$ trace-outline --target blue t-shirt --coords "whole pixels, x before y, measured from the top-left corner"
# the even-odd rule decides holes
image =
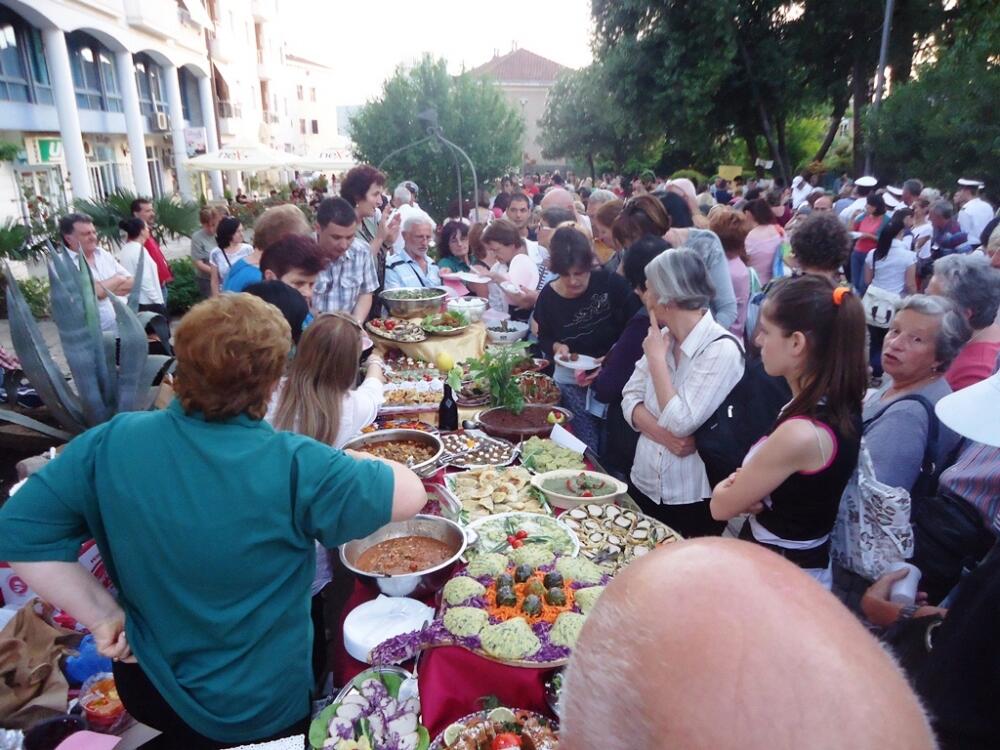
[[[263,277],[262,273],[258,267],[247,263],[245,259],[239,259],[232,267],[223,286],[223,291],[236,293],[241,292],[247,287],[253,284],[263,281]]]

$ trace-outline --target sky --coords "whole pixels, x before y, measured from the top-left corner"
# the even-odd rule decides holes
[[[383,0],[374,3],[363,0],[285,0],[278,5],[286,26],[286,39],[300,41],[301,47],[291,40],[287,49],[331,66],[338,105],[361,104],[380,95],[383,81],[390,77],[399,63],[413,63],[425,52],[447,59],[450,72],[458,73],[462,67],[473,68],[491,59],[496,51],[503,56],[516,45],[575,69],[591,63],[590,41],[592,29],[589,0],[518,0],[514,2],[477,0]]]

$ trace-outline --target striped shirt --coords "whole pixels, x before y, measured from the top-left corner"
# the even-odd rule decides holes
[[[741,349],[730,340],[715,340],[728,332],[715,322],[711,312],[707,311],[679,348],[679,360],[675,360],[674,348],[668,339],[667,365],[676,394],[661,411],[645,355],[640,359],[623,392],[622,412],[629,425],[636,429],[632,416],[635,408],[641,404],[655,417],[660,426],[681,437],[691,435],[713,414],[743,375],[744,365]],[[644,435],[640,435],[630,478],[636,487],[653,500],[668,505],[698,502],[711,496],[712,489],[708,481],[703,462],[696,452],[681,458]]]
[[[967,440],[956,462],[942,472],[939,481],[940,488],[970,503],[980,512],[987,526],[996,534],[1000,534],[1000,448]]]

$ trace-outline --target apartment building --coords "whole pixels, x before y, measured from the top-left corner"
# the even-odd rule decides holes
[[[226,186],[234,192],[240,185],[237,173],[188,173],[185,158],[229,144],[261,142],[284,151],[302,153],[321,150],[337,129],[328,69],[322,62],[287,53],[278,18],[277,0],[0,0],[0,142],[14,144],[18,152],[13,161],[0,162],[0,221],[37,210],[39,196],[52,206],[61,207],[79,198],[101,198],[120,188],[155,196],[179,193],[183,198],[221,197]]]

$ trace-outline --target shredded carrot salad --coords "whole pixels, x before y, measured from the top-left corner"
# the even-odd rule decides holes
[[[528,580],[522,583],[515,583],[513,588],[519,603],[515,606],[498,606],[496,602],[497,589],[495,581],[489,585],[483,597],[486,601],[489,614],[498,618],[503,621],[519,617],[524,619],[530,624],[541,621],[553,624],[561,613],[574,610],[575,597],[571,579],[565,579],[562,589],[566,597],[566,603],[562,605],[552,605],[547,602],[544,596],[540,596],[542,607],[539,615],[529,615],[522,610],[522,605],[527,594],[527,588],[532,581],[543,582],[544,574],[537,571]],[[513,569],[506,571],[513,575]]]

